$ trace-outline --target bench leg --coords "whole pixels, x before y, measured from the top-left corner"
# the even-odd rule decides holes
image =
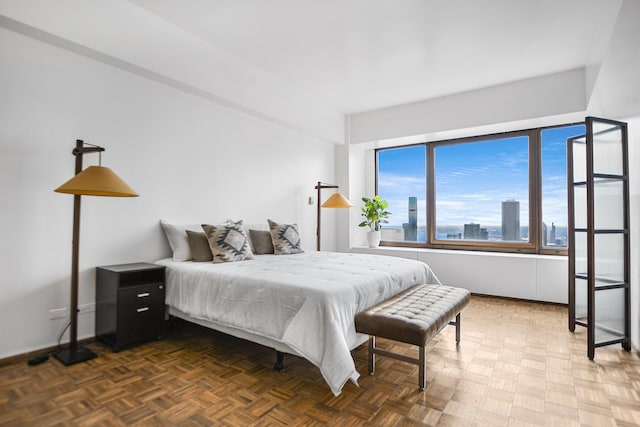
[[[370,336],[369,339],[369,355],[368,366],[369,374],[373,375],[375,371],[375,336]]]
[[[419,384],[419,389],[423,391],[426,386],[426,346],[419,346],[419,376],[418,380]]]
[[[460,335],[460,331],[461,325],[460,323],[461,317],[459,312],[456,316],[455,324],[456,330],[456,343],[460,343],[461,338]]]

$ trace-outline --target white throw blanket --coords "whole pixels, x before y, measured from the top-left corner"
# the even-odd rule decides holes
[[[348,379],[356,382],[359,376],[349,350],[363,342],[363,336],[356,333],[354,320],[355,314],[416,284],[440,284],[428,265],[418,261],[386,256],[324,252],[308,252],[294,255],[260,255],[254,260],[218,264],[189,262],[176,262],[169,259],[161,260],[156,263],[167,266],[167,304],[195,318],[235,328],[285,344],[317,366],[334,394],[338,395]]]

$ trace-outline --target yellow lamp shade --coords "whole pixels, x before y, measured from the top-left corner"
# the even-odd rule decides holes
[[[349,208],[354,206],[347,198],[340,193],[333,193],[322,205],[323,208]]]
[[[136,197],[139,195],[131,188],[109,168],[100,166],[90,166],[54,190],[55,192],[79,195],[107,196],[116,197]]]

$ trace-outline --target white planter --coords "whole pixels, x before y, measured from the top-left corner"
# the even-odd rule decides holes
[[[381,238],[381,233],[378,229],[378,231],[369,231],[367,232],[367,236],[368,246],[371,248],[376,248],[379,246]]]

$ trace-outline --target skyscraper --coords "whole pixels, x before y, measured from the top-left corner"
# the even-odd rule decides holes
[[[469,223],[464,225],[464,239],[473,240],[488,240],[488,232],[487,228],[481,228],[480,224]]]
[[[408,202],[408,223],[403,224],[404,232],[404,241],[417,241],[417,197],[409,197]]]
[[[480,239],[481,234],[480,233],[480,224],[468,223],[469,224],[464,224],[464,239],[476,240]]]
[[[520,241],[520,224],[519,201],[511,199],[502,202],[502,240],[507,241]]]

